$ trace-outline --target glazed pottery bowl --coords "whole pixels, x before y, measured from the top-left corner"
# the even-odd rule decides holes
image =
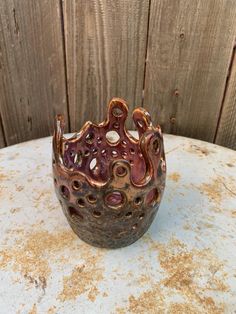
[[[133,111],[133,119],[139,134],[138,140],[125,129],[125,122],[128,112],[128,107],[124,100],[115,97],[108,105],[108,114],[106,120],[99,124],[87,122],[80,131],[69,138],[63,137],[64,125],[64,118],[60,115],[56,116],[55,129],[53,137],[53,174],[56,193],[68,222],[76,234],[83,240],[91,245],[109,248],[116,248],[129,245],[137,240],[146,232],[153,220],[159,207],[165,186],[166,166],[162,133],[159,126],[153,126],[149,113],[144,108],[138,108]]]

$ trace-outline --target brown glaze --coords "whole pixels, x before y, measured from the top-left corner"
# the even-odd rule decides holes
[[[64,120],[61,115],[56,116],[55,130],[53,138],[53,170],[55,189],[66,216],[73,230],[82,240],[95,246],[111,248],[121,247],[131,244],[144,234],[152,222],[159,207],[165,186],[166,168],[163,139],[160,127],[154,127],[148,112],[142,108],[135,109],[133,113],[133,119],[139,134],[139,140],[135,139],[125,128],[125,123],[128,113],[128,107],[124,100],[117,98],[113,98],[108,107],[108,115],[106,120],[98,125],[88,122],[83,127],[80,132],[69,139],[63,138]],[[112,139],[109,135],[110,130],[117,132],[117,139]]]

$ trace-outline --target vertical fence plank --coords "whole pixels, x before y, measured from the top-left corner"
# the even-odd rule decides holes
[[[68,89],[71,124],[72,129],[78,129],[85,121],[90,120],[97,122],[104,118],[107,102],[113,97],[120,97],[126,99],[131,107],[141,105],[142,101],[142,95],[144,72],[148,19],[149,1],[143,0],[122,0],[116,1],[108,0],[88,1],[78,0],[72,1],[68,0],[64,0],[64,17],[67,63]]]
[[[156,118],[163,127],[164,131],[176,134],[203,139],[209,141],[213,141],[221,105],[233,44],[235,33],[236,9],[236,2],[232,0],[225,1],[213,0],[206,1],[202,0],[191,1],[183,0],[176,1],[168,0],[151,0],[151,5],[146,72],[144,99],[144,104]]]
[[[44,0],[36,1],[26,0],[22,1],[6,0],[0,1],[0,26],[1,30],[0,39],[0,107],[7,144],[12,144],[30,139],[49,135],[52,131],[53,125],[53,119],[56,113],[62,113],[67,117],[66,93],[65,88],[65,74],[62,35],[60,3],[59,0]]]
[[[236,49],[234,49],[231,71],[229,78],[225,95],[224,100],[222,112],[219,125],[217,132],[216,139],[216,143],[220,145],[226,146],[232,149],[236,149]]]

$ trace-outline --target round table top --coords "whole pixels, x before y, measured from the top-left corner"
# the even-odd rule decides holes
[[[87,313],[146,313],[236,313],[236,152],[219,146],[196,140],[168,135],[164,136],[167,164],[167,179],[165,193],[158,213],[148,232],[138,241],[132,245],[121,249],[109,250],[92,247],[81,241],[71,230],[55,196],[51,171],[51,138],[44,138],[0,149],[0,313]]]

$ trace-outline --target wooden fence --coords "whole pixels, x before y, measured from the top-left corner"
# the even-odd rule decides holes
[[[131,108],[143,106],[149,110],[154,120],[163,127],[164,132],[182,135],[201,139],[236,149],[236,60],[235,49],[236,27],[236,0],[228,0],[85,0],[0,0],[0,147],[52,134],[54,116],[58,113],[64,113],[67,123],[67,131],[77,131],[87,119],[97,122],[103,119],[107,103],[114,95],[126,99]],[[131,121],[128,127],[133,128]]]

